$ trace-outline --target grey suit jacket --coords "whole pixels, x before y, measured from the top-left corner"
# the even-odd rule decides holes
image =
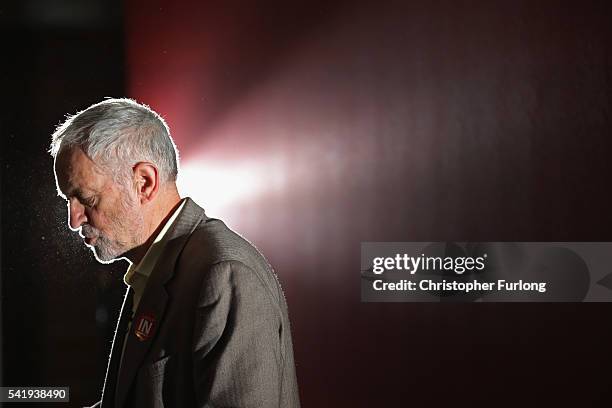
[[[123,335],[130,314],[131,290],[127,292],[114,339],[101,402],[101,408],[146,407],[258,407],[300,407],[286,302],[276,276],[263,256],[247,241],[232,231],[221,221],[207,217],[202,209],[188,197],[185,206],[169,231],[169,240],[151,275],[127,336]],[[121,371],[117,373],[124,336],[127,340]]]

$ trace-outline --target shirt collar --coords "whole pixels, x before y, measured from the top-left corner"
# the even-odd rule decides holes
[[[147,251],[145,255],[137,265],[132,263],[129,267],[124,277],[124,281],[127,285],[132,286],[134,282],[136,273],[147,278],[149,277],[161,253],[167,242],[167,233],[180,213],[186,202],[184,198],[182,202],[165,224]]]

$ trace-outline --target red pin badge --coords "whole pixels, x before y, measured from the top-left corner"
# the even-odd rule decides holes
[[[155,317],[150,314],[143,314],[138,318],[137,323],[135,327],[135,334],[140,341],[144,341],[148,340],[152,336],[155,323]]]

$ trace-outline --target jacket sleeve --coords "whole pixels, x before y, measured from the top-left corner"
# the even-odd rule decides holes
[[[281,340],[282,320],[278,304],[257,274],[244,264],[236,261],[226,261],[214,265],[205,274],[197,305],[193,345],[193,376],[197,407],[253,407],[262,408],[279,406],[283,360],[283,353]]]

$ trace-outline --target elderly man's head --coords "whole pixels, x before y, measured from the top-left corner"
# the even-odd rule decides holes
[[[55,171],[58,193],[68,201],[69,227],[79,231],[100,262],[108,262],[145,243],[168,210],[178,199],[175,182],[177,175],[177,152],[164,120],[149,108],[128,99],[108,99],[68,118],[53,134],[50,152],[55,159]]]

